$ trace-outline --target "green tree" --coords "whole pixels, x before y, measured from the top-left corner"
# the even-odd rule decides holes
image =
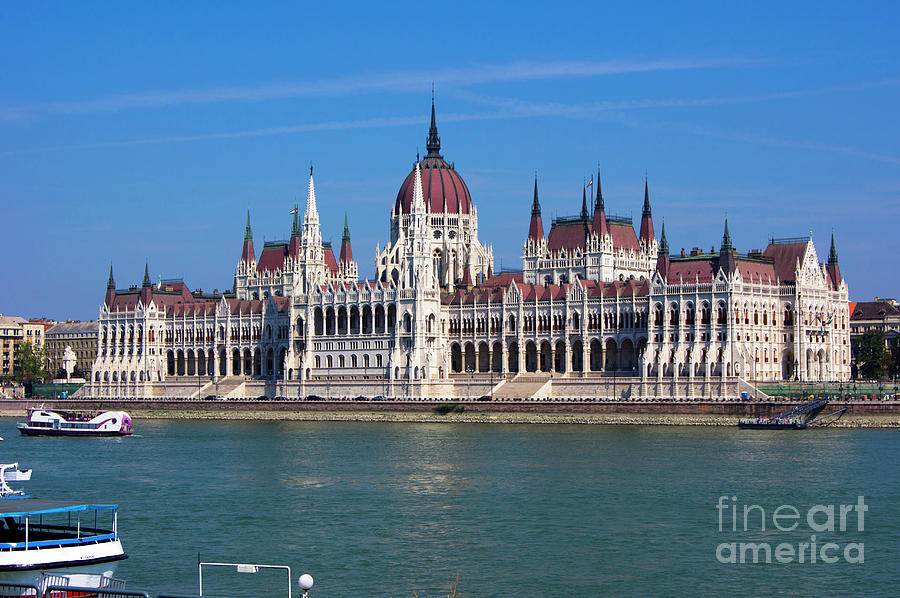
[[[14,373],[14,379],[20,383],[38,382],[48,377],[49,374],[46,368],[47,358],[45,349],[42,347],[35,348],[31,343],[26,341],[19,344],[15,355],[16,365]]]
[[[865,332],[856,344],[856,361],[858,365],[860,377],[864,379],[882,379],[892,368],[892,361],[891,356],[885,345],[884,333],[880,330],[870,329]]]

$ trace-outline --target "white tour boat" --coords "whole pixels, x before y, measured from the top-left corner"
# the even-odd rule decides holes
[[[18,424],[19,431],[24,435],[63,436],[122,436],[132,434],[132,421],[129,415],[123,411],[104,411],[50,410],[40,406],[33,408],[29,408],[27,414],[27,422]]]
[[[63,585],[99,588],[113,588],[124,584],[111,578],[119,561],[126,558],[117,531],[117,505],[36,499],[10,487],[9,482],[30,480],[32,470],[20,471],[15,463],[0,466],[0,570],[0,581],[4,584],[3,595],[8,595],[9,585],[32,586],[44,589],[50,585]]]

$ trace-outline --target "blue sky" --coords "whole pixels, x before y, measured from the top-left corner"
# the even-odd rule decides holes
[[[900,43],[895,30],[900,11],[894,3],[517,3],[514,8],[483,3],[318,3],[314,6],[266,3],[47,3],[8,3],[0,14],[0,204],[5,255],[0,313],[30,317],[96,319],[111,261],[119,288],[139,283],[148,260],[152,278],[183,277],[192,288],[230,289],[249,206],[256,244],[289,236],[293,201],[305,202],[308,164],[314,162],[323,237],[339,243],[345,209],[361,276],[372,276],[375,245],[389,239],[389,212],[398,189],[425,144],[433,81],[443,153],[465,178],[479,211],[480,239],[493,244],[497,267],[521,268],[521,244],[527,233],[534,173],[538,172],[544,219],[579,211],[582,181],[600,166],[608,212],[639,218],[646,171],[657,232],[664,217],[671,249],[719,246],[725,216],[739,252],[765,247],[768,237],[812,236],[823,260],[833,231],[853,301],[900,295],[895,255],[900,189]]]

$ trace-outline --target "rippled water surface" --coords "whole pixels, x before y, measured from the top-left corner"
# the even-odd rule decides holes
[[[117,572],[131,587],[197,593],[197,559],[291,565],[294,578],[307,571],[317,579],[312,596],[438,596],[458,574],[460,596],[807,595],[892,596],[900,585],[900,466],[900,432],[886,430],[743,431],[723,428],[624,426],[348,423],[344,422],[234,422],[143,420],[136,418],[136,436],[123,439],[22,438],[11,419],[0,421],[4,459],[35,470],[28,488],[36,497],[116,502],[120,505],[119,530],[129,556]],[[867,506],[864,531],[857,531],[857,512],[848,514],[846,531],[818,532],[819,543],[864,543],[864,563],[826,563],[722,564],[715,555],[720,542],[807,543],[812,532],[804,519],[810,506],[856,503],[861,494]],[[726,505],[760,504],[769,514],[782,504],[796,506],[804,521],[794,532],[762,531],[751,510],[751,531],[732,533],[730,511],[724,511],[722,533],[716,503],[722,495]],[[264,584],[271,596],[287,582],[282,573],[252,575],[210,570],[205,594],[261,596],[243,588],[251,581]]]

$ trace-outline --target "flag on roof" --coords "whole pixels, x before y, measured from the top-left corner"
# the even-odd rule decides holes
[[[296,214],[298,212],[298,208],[297,207],[293,207],[295,208],[291,209],[289,213],[292,214]]]
[[[592,175],[591,178],[589,182],[587,183],[587,187],[591,187],[592,185],[593,179]]]

